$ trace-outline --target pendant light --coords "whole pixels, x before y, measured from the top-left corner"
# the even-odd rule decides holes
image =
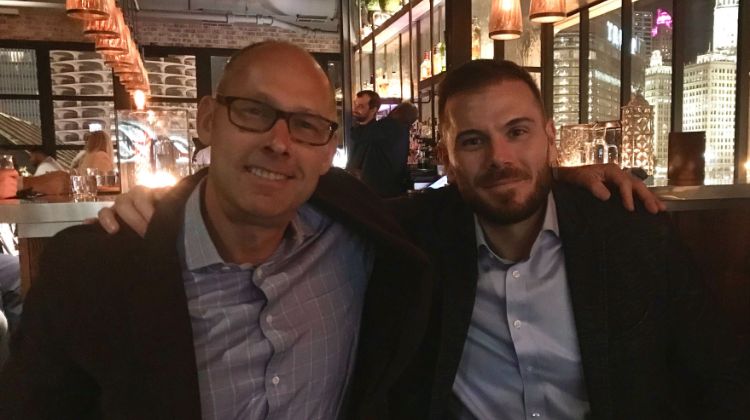
[[[66,0],[66,14],[70,17],[82,20],[98,20],[107,18],[110,15],[112,0]]]
[[[112,13],[105,19],[93,20],[85,21],[83,33],[84,37],[94,40],[98,38],[113,39],[118,38],[120,35],[121,27],[124,26],[124,21],[121,10],[115,6]]]
[[[530,21],[540,23],[551,23],[559,21],[565,18],[566,14],[565,11],[565,0],[531,0],[529,16]]]
[[[489,24],[489,37],[495,40],[510,40],[520,38],[522,31],[522,18],[520,0],[492,0],[491,12]]]

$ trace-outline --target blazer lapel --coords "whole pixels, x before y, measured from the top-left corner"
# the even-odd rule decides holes
[[[596,217],[584,207],[585,203],[579,201],[563,186],[556,186],[553,190],[558,213],[558,219],[565,257],[566,272],[574,315],[588,397],[593,417],[599,419],[612,418],[611,392],[608,375],[608,357],[609,353],[607,299],[607,273],[605,268],[606,243],[599,230],[591,228],[597,221]]]
[[[454,379],[460,362],[474,307],[478,275],[476,238],[473,212],[463,202],[456,188],[452,187],[444,209],[440,212],[436,225],[439,261],[436,261],[442,284],[441,323],[439,343],[440,347],[433,396],[433,414],[444,411],[445,405],[450,399]]]
[[[133,347],[148,379],[144,385],[159,404],[157,408],[161,414],[155,417],[187,419],[201,419],[200,399],[192,331],[177,250],[177,237],[183,222],[185,201],[201,176],[194,176],[175,187],[168,197],[160,202],[149,226],[144,243],[142,266],[143,277],[134,282],[129,298],[133,308],[131,322],[133,336],[137,341]]]
[[[402,373],[419,348],[428,322],[431,288],[426,272],[428,268],[427,257],[407,239],[405,234],[382,201],[365,186],[343,171],[334,168],[321,178],[317,189],[310,201],[327,214],[372,241],[375,248],[375,267],[365,296],[355,372],[350,391],[349,408],[360,414],[365,410],[379,411],[388,391]]]

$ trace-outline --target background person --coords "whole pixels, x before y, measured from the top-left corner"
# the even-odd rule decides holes
[[[85,139],[86,142],[84,150],[84,154],[81,158],[78,164],[78,169],[81,174],[86,174],[86,169],[95,169],[104,174],[110,171],[114,170],[113,155],[113,148],[111,139],[109,135],[103,131],[95,131],[86,134]]]
[[[353,115],[356,123],[351,132],[351,151],[347,165],[347,169],[359,176],[362,181],[382,197],[392,197],[400,195],[406,192],[408,185],[407,163],[409,146],[409,127],[396,119],[387,117],[380,120],[374,120],[380,105],[380,97],[373,91],[362,91],[357,93],[354,103]]]
[[[43,175],[49,172],[60,171],[65,171],[65,168],[58,162],[41,146],[35,146],[29,149],[30,158],[29,161],[36,168],[33,174],[35,176]]]

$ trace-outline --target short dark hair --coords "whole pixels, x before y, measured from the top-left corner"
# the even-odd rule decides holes
[[[379,94],[374,91],[370,90],[364,90],[357,92],[356,97],[359,98],[366,95],[370,98],[369,99],[368,105],[370,109],[374,108],[379,109],[381,105],[381,99]]]
[[[496,60],[482,59],[468,62],[449,72],[439,86],[438,113],[441,125],[445,122],[445,109],[447,101],[452,97],[464,93],[477,91],[494,84],[509,80],[516,80],[524,82],[529,88],[539,105],[543,116],[547,118],[539,88],[534,80],[526,70],[511,61],[503,60]]]
[[[40,153],[45,155],[46,156],[52,156],[52,154],[47,150],[46,150],[44,146],[40,145],[34,145],[27,148],[27,149],[29,153]]]
[[[414,123],[418,118],[418,110],[416,106],[409,101],[405,101],[400,103],[389,112],[388,117],[392,118],[405,124],[410,125]]]

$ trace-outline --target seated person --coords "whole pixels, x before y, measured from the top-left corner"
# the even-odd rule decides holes
[[[96,131],[86,134],[85,138],[86,142],[83,156],[82,156],[78,165],[78,169],[81,174],[85,174],[87,169],[96,169],[103,173],[114,170],[112,142],[108,135],[102,131]]]
[[[37,176],[56,171],[65,171],[65,168],[58,162],[41,146],[34,146],[29,151],[30,157],[30,161],[36,168],[33,176]]]

